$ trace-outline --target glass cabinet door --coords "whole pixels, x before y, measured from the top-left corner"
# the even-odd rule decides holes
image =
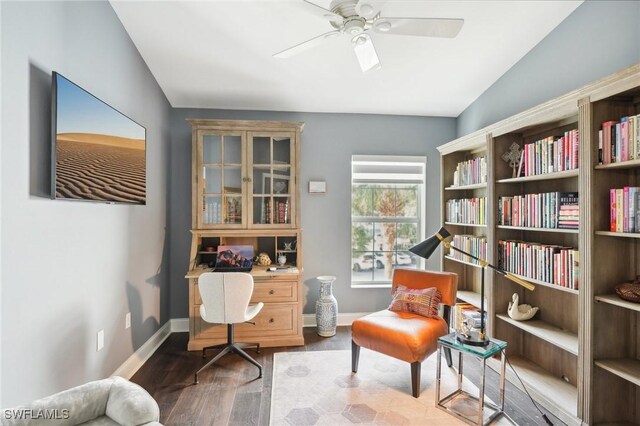
[[[250,222],[253,227],[280,225],[289,228],[295,225],[295,199],[294,195],[295,181],[295,164],[294,135],[290,133],[250,133],[248,139],[249,143],[251,171],[251,202],[249,207],[251,211]]]
[[[201,212],[199,226],[203,228],[228,227],[241,227],[243,223],[243,162],[244,154],[242,133],[221,133],[203,132],[199,138],[198,154],[202,160],[198,178],[198,207]]]

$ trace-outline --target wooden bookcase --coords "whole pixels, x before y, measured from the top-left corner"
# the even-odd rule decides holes
[[[640,274],[640,233],[613,233],[609,231],[609,189],[640,185],[640,159],[603,166],[598,164],[598,135],[602,122],[640,113],[640,63],[624,70],[439,147],[441,162],[443,221],[446,201],[453,198],[487,196],[487,228],[479,229],[455,225],[444,225],[452,234],[465,233],[486,234],[489,249],[487,257],[490,263],[498,264],[498,244],[502,239],[573,247],[579,249],[579,286],[577,290],[526,278],[537,286],[532,293],[496,274],[487,273],[485,287],[489,335],[507,341],[509,358],[535,399],[567,424],[639,424],[640,417],[640,304],[623,301],[613,293],[617,284],[631,280]],[[550,229],[500,225],[498,221],[498,201],[500,197],[547,192],[579,192],[580,229]],[[511,167],[500,158],[514,142],[520,146],[547,136],[555,136],[569,129],[579,129],[579,169],[513,179]],[[481,151],[487,154],[488,175],[486,187],[450,189],[453,172],[457,163]],[[442,269],[460,274],[460,298],[477,306],[479,301],[480,268],[448,259],[443,253]],[[532,321],[513,321],[505,311],[513,293],[518,293],[521,302],[541,307]],[[519,387],[516,377],[508,372],[507,378]]]
[[[303,345],[302,324],[303,295],[302,288],[302,234],[298,207],[300,142],[303,122],[211,120],[189,120],[192,126],[192,239],[187,277],[189,284],[189,351],[226,342],[226,326],[205,323],[200,317],[200,297],[198,289],[198,277],[215,265],[217,247],[221,245],[252,245],[256,254],[266,253],[276,267],[278,255],[286,255],[288,270],[268,271],[266,266],[254,265],[252,273],[254,280],[254,290],[251,303],[264,302],[265,306],[255,318],[255,324],[239,324],[235,333],[239,340],[258,342],[264,347]]]

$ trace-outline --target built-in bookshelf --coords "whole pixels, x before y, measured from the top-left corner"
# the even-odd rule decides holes
[[[489,244],[486,238],[488,226],[492,219],[488,213],[487,194],[488,188],[487,184],[488,178],[487,174],[490,167],[490,160],[487,156],[485,138],[469,142],[460,150],[454,150],[446,155],[441,156],[441,179],[443,183],[442,200],[442,214],[444,225],[455,235],[459,245],[466,241],[460,248],[473,254],[487,254],[487,248]],[[480,307],[480,285],[483,269],[472,259],[454,252],[443,249],[442,270],[458,273],[458,299],[462,302],[467,303],[476,307]],[[472,251],[471,241],[476,246]],[[483,246],[481,250],[479,246],[481,241]]]
[[[491,297],[496,317],[491,330],[492,336],[508,342],[508,357],[516,357],[530,369],[529,375],[538,374],[542,377],[552,377],[564,382],[565,394],[557,401],[571,401],[572,406],[562,406],[551,400],[546,407],[566,423],[578,423],[574,415],[578,413],[577,401],[580,371],[578,367],[580,355],[578,306],[579,284],[569,280],[569,275],[578,276],[577,266],[580,229],[561,229],[575,232],[558,232],[559,204],[579,201],[579,164],[578,109],[575,103],[559,116],[532,117],[518,127],[493,132],[490,142],[493,149],[496,181],[492,206],[498,217],[498,225],[492,229],[496,241],[492,248],[497,265],[535,284],[535,291],[529,291],[499,275],[495,277]],[[518,294],[520,302],[541,308],[532,320],[516,321],[506,314],[514,293]],[[521,174],[514,178],[512,168],[500,158],[514,143],[521,147],[525,164],[520,166]],[[576,263],[569,259],[568,253],[575,254]],[[535,379],[529,386],[535,386]]]
[[[586,123],[593,139],[590,151],[589,173],[592,181],[591,205],[593,235],[587,235],[587,259],[591,284],[589,296],[592,305],[591,320],[589,324],[593,339],[589,347],[591,387],[594,405],[590,422],[594,424],[617,421],[635,424],[640,423],[640,329],[637,325],[640,320],[640,305],[620,299],[615,293],[615,285],[633,280],[640,272],[640,233],[629,232],[629,210],[630,206],[627,194],[630,188],[640,186],[640,139],[637,118],[640,113],[640,79],[636,78],[635,82],[616,92],[599,98],[584,106],[590,120]],[[615,194],[615,209],[613,205],[612,189]]]
[[[508,357],[534,398],[566,424],[640,424],[640,304],[623,300],[615,294],[615,285],[633,280],[640,272],[640,231],[628,217],[622,219],[626,226],[611,229],[611,189],[621,189],[623,211],[631,215],[634,207],[628,195],[625,203],[624,191],[640,185],[640,63],[627,69],[439,147],[441,162],[443,222],[446,218],[446,201],[486,197],[485,227],[477,227],[453,222],[444,226],[453,234],[482,236],[487,242],[487,260],[495,265],[500,262],[518,276],[536,285],[535,291],[530,292],[499,275],[487,272],[485,291],[488,334],[508,342]],[[482,268],[472,262],[452,256],[443,249],[442,269],[459,273],[459,300],[479,306]],[[459,162],[479,155],[486,156],[487,177],[486,185],[458,188],[453,183],[453,174]],[[515,292],[520,302],[541,308],[531,321],[517,321],[507,316],[507,307]],[[537,220],[506,220],[502,212],[508,199],[517,201],[520,215],[524,205]],[[559,227],[559,212],[549,194],[577,194],[565,210],[563,227]],[[501,246],[505,241],[536,248],[534,252],[517,252],[521,259],[506,258]],[[618,145],[602,140],[605,131],[619,136],[623,131],[624,122],[628,141],[614,139]],[[514,143],[520,151],[521,165],[515,168],[502,158],[513,159]],[[558,276],[552,259],[563,260],[565,266]],[[604,162],[603,151],[614,149],[613,155]],[[513,373],[506,377],[520,387]],[[521,268],[528,261],[528,269]]]

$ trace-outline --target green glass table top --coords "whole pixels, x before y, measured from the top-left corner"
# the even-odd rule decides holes
[[[489,357],[507,347],[507,342],[492,338],[490,339],[490,343],[486,346],[476,346],[463,344],[456,339],[456,332],[438,338],[438,342],[453,349],[472,354],[485,358]]]

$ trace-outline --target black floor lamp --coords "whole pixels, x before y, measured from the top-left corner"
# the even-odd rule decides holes
[[[457,333],[457,340],[464,344],[476,346],[486,346],[489,342],[485,332],[484,300],[485,284],[485,271],[487,267],[491,268],[497,273],[529,290],[533,291],[536,286],[506,271],[491,264],[484,259],[479,258],[456,247],[446,240],[452,236],[443,226],[437,233],[420,243],[410,248],[409,251],[428,260],[441,242],[445,248],[452,249],[478,261],[482,269],[481,277],[480,314],[481,319],[480,332],[475,332],[471,331],[469,334],[459,331]]]

